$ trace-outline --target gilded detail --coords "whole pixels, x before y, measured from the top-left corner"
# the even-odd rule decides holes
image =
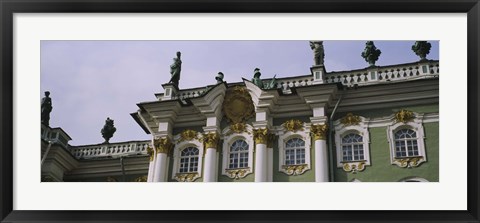
[[[138,177],[133,181],[136,182],[147,182],[147,176],[145,175],[143,176]]]
[[[236,134],[240,133],[247,132],[246,125],[245,123],[235,123],[231,125],[230,124],[230,129],[232,132],[233,133],[238,133]]]
[[[230,169],[226,170],[227,176],[233,179],[237,179],[244,178],[247,174],[249,170],[249,168],[244,168],[240,169]]]
[[[239,123],[243,123],[254,115],[254,107],[253,102],[250,95],[245,87],[235,86],[235,87],[228,89],[227,93],[226,93],[222,107],[224,113],[227,118],[230,122],[234,124]]]
[[[361,118],[359,116],[355,115],[352,114],[354,113],[346,113],[348,114],[339,121],[345,126],[356,125],[357,125],[361,122]]]
[[[365,169],[365,162],[361,161],[363,162],[348,162],[343,164],[343,170],[347,172],[352,172],[354,174]]]
[[[149,145],[147,148],[147,153],[149,156],[149,158],[150,162],[154,160],[154,152],[153,147],[152,149]]]
[[[110,176],[106,178],[106,181],[109,182],[118,182],[116,178]]]
[[[219,139],[219,135],[217,133],[213,132],[205,134],[204,133],[203,140],[204,144],[205,142],[205,148],[212,148],[216,149],[218,144]]]
[[[405,168],[409,167],[407,168],[417,167],[424,161],[423,157],[407,157],[409,158],[394,159],[394,163],[398,165],[400,167]]]
[[[290,119],[292,120],[289,120],[284,123],[283,122],[283,127],[289,131],[294,132],[301,130],[303,130],[303,125],[304,123],[302,121],[298,120]]]
[[[307,168],[307,164],[303,164],[299,165],[283,165],[282,168],[286,174],[291,175],[298,175],[303,174],[306,170]]]
[[[175,179],[180,182],[192,182],[199,176],[198,173],[180,173],[182,174],[177,174],[175,175]]]
[[[254,139],[256,144],[267,144],[268,134],[268,130],[267,128],[263,128],[261,129],[254,129],[253,131]]]
[[[314,140],[326,140],[327,136],[328,125],[326,124],[320,124],[314,125],[312,124],[311,128],[311,132],[313,136]]]
[[[179,142],[186,141],[190,141],[196,139],[194,140],[199,140],[198,136],[196,131],[192,130],[185,130],[180,134],[180,138]]]
[[[169,153],[173,147],[173,145],[170,140],[166,137],[161,137],[163,138],[155,138],[154,141],[154,146],[156,150],[157,154],[160,153],[162,153],[169,154]]]
[[[395,118],[396,122],[400,122],[407,123],[413,120],[415,116],[413,113],[413,112],[406,110],[403,109],[396,113],[395,114]]]

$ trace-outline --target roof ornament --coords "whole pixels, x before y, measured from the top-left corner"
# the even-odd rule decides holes
[[[324,64],[324,59],[325,55],[324,52],[323,41],[310,41],[310,46],[313,51],[314,55],[314,65],[317,66],[323,66]]]
[[[370,67],[374,67],[376,62],[381,54],[381,52],[380,50],[376,48],[373,41],[367,41],[366,44],[365,48],[361,55],[365,60],[365,61],[369,63]]]
[[[181,66],[182,62],[180,58],[181,58],[181,52],[179,51],[176,53],[177,57],[175,58],[173,58],[173,62],[170,66],[170,70],[171,78],[169,82],[176,86],[178,88],[180,78]]]
[[[414,51],[416,55],[420,57],[420,61],[428,60],[426,59],[426,55],[427,55],[430,53],[431,45],[429,42],[425,41],[416,41],[414,45],[412,45],[412,51]]]
[[[252,80],[252,84],[253,83],[258,87],[263,90],[275,89],[277,85],[276,80],[276,75],[274,75],[274,76],[269,82],[265,83],[261,80],[260,76],[261,76],[260,70],[259,68],[255,68],[254,71],[254,76]]]
[[[114,126],[114,120],[107,117],[105,124],[101,130],[102,137],[106,140],[105,141],[104,143],[109,143],[110,138],[112,138],[114,133],[116,132],[116,128]]]

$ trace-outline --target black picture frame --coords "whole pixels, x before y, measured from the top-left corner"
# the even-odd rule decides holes
[[[478,0],[422,0],[414,1],[382,0],[340,0],[336,1],[326,0],[264,0],[250,1],[232,0],[228,1],[214,0],[146,0],[139,2],[132,0],[92,0],[88,1],[46,0],[0,0],[1,20],[1,47],[2,51],[0,65],[2,71],[0,97],[1,102],[0,167],[0,216],[1,222],[152,222],[319,222],[361,222],[384,221],[407,222],[479,222],[479,159],[479,105],[479,51],[479,23],[480,5]],[[29,211],[13,210],[13,163],[12,158],[13,146],[13,119],[14,115],[13,106],[13,13],[53,13],[150,13],[157,12],[192,13],[217,12],[230,13],[286,13],[290,12],[301,13],[313,12],[324,13],[467,13],[468,29],[468,128],[468,202],[466,211]]]

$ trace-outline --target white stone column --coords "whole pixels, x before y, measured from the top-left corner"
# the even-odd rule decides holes
[[[268,130],[267,128],[264,128],[260,129],[255,129],[254,132],[254,137],[256,146],[255,147],[255,182],[267,182],[268,178],[268,172],[267,165],[268,161],[267,150],[267,146]]]
[[[168,165],[168,155],[172,147],[172,145],[169,138],[165,137],[163,137],[158,139],[154,139],[154,144],[156,151],[156,158],[154,166],[153,181],[156,182],[163,182],[167,181]]]
[[[269,147],[268,149],[267,147],[267,157],[268,155],[267,161],[268,159],[267,164],[268,165],[267,168],[268,177],[267,180],[269,182],[273,182],[273,147]],[[267,146],[268,148],[268,145]]]
[[[205,134],[203,139],[205,144],[206,150],[205,155],[204,174],[203,179],[204,177],[204,182],[217,182],[216,170],[217,168],[217,151],[216,151],[218,143],[219,138],[218,134],[214,132],[215,133],[211,133]]]
[[[328,169],[328,159],[327,150],[326,137],[328,128],[326,124],[315,124],[317,125],[312,124],[311,131],[313,134],[315,149],[315,182],[329,182]]]

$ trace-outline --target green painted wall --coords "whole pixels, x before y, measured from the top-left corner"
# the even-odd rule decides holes
[[[427,162],[422,163],[420,166],[411,168],[402,168],[391,164],[390,159],[390,150],[387,135],[387,127],[369,128],[370,140],[370,154],[371,166],[366,166],[365,170],[356,173],[346,172],[341,168],[335,168],[334,175],[336,181],[351,181],[355,179],[367,182],[395,182],[400,181],[406,178],[417,177],[423,178],[432,182],[439,182],[439,122],[435,123],[423,123],[425,138],[425,149],[427,158]],[[421,113],[438,112],[438,105],[432,105],[430,106],[423,106],[403,108],[405,109]],[[367,117],[376,117],[387,116],[393,113],[388,110],[382,110],[378,111],[367,111],[354,113]],[[334,153],[334,162],[336,165],[336,156]]]

